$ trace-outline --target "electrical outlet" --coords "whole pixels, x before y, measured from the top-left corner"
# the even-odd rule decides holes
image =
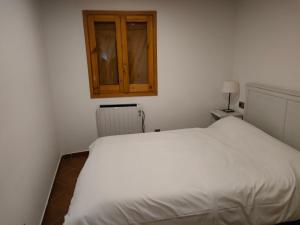
[[[153,130],[156,132],[160,132],[162,130],[158,129]]]
[[[240,101],[239,104],[239,108],[244,109],[245,103]]]

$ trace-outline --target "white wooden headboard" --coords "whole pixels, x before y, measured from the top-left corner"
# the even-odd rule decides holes
[[[247,95],[246,96],[245,120],[261,129],[280,140],[300,150],[300,92],[298,91],[287,90],[255,83],[250,83],[246,85]]]

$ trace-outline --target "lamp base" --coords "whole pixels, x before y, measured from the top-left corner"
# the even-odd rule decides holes
[[[230,109],[223,109],[222,111],[226,113],[230,113],[235,112],[234,110]]]

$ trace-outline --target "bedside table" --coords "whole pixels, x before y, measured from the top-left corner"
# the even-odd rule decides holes
[[[236,112],[238,111],[227,113],[221,110],[214,110],[210,112],[211,114],[214,118],[214,119],[218,120],[224,118],[228,116],[233,116],[237,117],[241,119],[243,119],[243,114],[240,112]]]

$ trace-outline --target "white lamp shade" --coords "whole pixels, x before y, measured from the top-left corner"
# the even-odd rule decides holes
[[[235,93],[239,92],[239,83],[235,81],[226,81],[223,83],[222,92],[225,93]]]

